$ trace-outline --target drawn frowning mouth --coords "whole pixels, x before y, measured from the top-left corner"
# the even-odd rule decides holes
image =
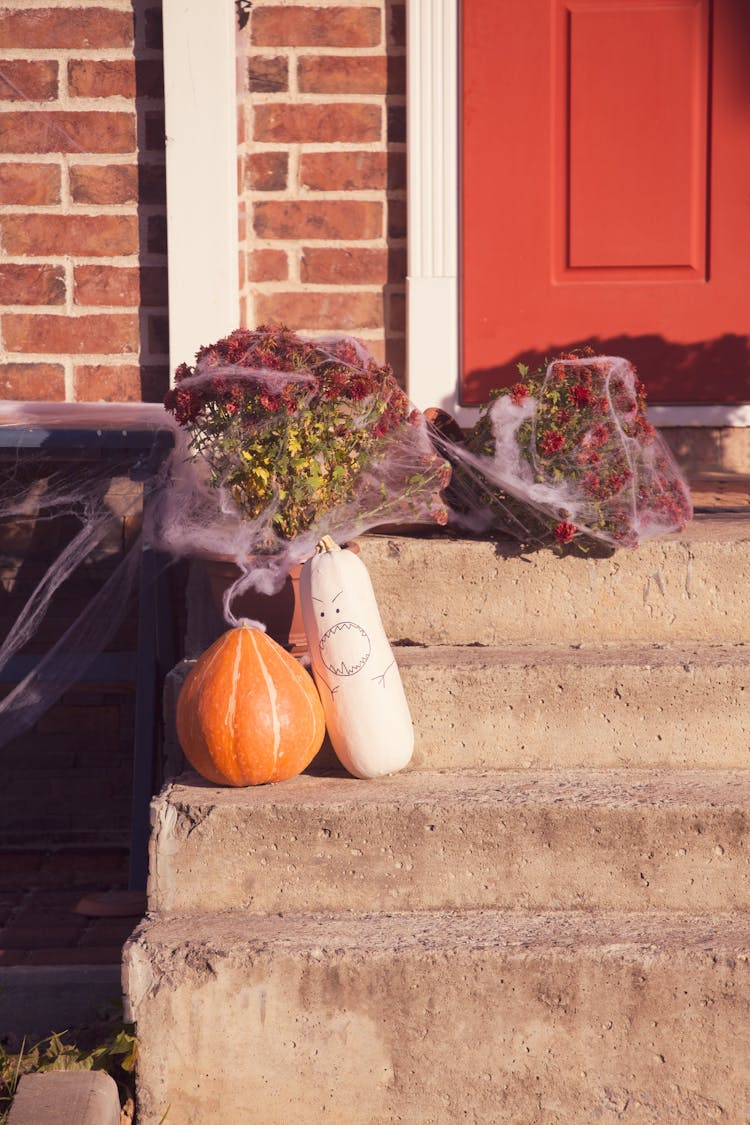
[[[338,623],[327,630],[320,640],[319,644],[321,656],[326,667],[337,676],[352,676],[362,669],[370,657],[371,646],[369,636],[358,624],[348,621]],[[328,649],[329,643],[335,637],[335,657]]]

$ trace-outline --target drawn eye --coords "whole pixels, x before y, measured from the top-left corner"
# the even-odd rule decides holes
[[[340,613],[340,609],[338,607],[336,610],[337,615],[338,614]]]
[[[325,612],[323,611],[321,611],[320,614],[321,617],[325,617]]]

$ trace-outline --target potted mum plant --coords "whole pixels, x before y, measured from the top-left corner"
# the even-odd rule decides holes
[[[495,392],[465,440],[457,443],[438,438],[437,445],[452,461],[455,471],[450,494],[458,520],[504,531],[530,544],[563,546],[574,542],[584,550],[601,543],[608,547],[635,546],[646,538],[679,530],[693,515],[689,489],[664,442],[646,416],[646,389],[630,363],[621,357],[598,356],[589,348],[560,355],[534,372],[519,364],[520,382]]]
[[[165,402],[185,436],[186,483],[171,490],[172,502],[179,507],[179,527],[201,550],[220,554],[237,563],[241,571],[224,596],[224,615],[229,624],[237,623],[231,600],[251,587],[266,595],[274,593],[325,534],[345,543],[368,528],[387,523],[447,522],[447,510],[440,496],[451,470],[432,445],[424,416],[412,406],[387,364],[379,364],[362,345],[347,336],[326,340],[307,339],[281,326],[265,325],[254,330],[240,329],[197,353],[195,365],[182,364]]]

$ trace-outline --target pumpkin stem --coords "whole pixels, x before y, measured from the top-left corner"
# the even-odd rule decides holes
[[[320,553],[338,551],[341,549],[329,535],[325,535],[319,542],[316,547],[316,553]]]

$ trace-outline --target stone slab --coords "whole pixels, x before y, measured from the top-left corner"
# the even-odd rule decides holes
[[[125,950],[124,987],[138,1031],[140,1055],[138,1101],[139,1125],[157,1125],[168,1108],[170,1125],[230,1125],[255,1119],[270,1125],[427,1123],[453,1125],[457,1122],[562,1125],[587,1121],[745,1122],[750,1095],[750,918],[724,913],[698,919],[682,914],[529,914],[481,911],[258,917],[213,914],[144,922]]]
[[[389,535],[367,535],[360,540],[362,558],[370,571],[388,637],[399,642],[427,645],[496,645],[516,642],[699,641],[738,643],[750,637],[750,515],[706,515],[695,518],[681,534],[647,542],[635,550],[621,550],[608,557],[558,556],[550,550],[522,553],[508,541],[467,540],[440,533],[424,538]]]
[[[8,1125],[120,1125],[120,1104],[116,1082],[105,1072],[80,1071],[58,1072],[25,1075],[21,1080],[8,1117]]]
[[[413,771],[365,782],[344,776],[303,776],[277,785],[240,789],[214,787],[193,773],[168,786],[153,805],[148,909],[165,913],[241,909],[256,912],[500,908],[622,910],[686,909],[695,912],[750,909],[750,771],[453,771]]]

